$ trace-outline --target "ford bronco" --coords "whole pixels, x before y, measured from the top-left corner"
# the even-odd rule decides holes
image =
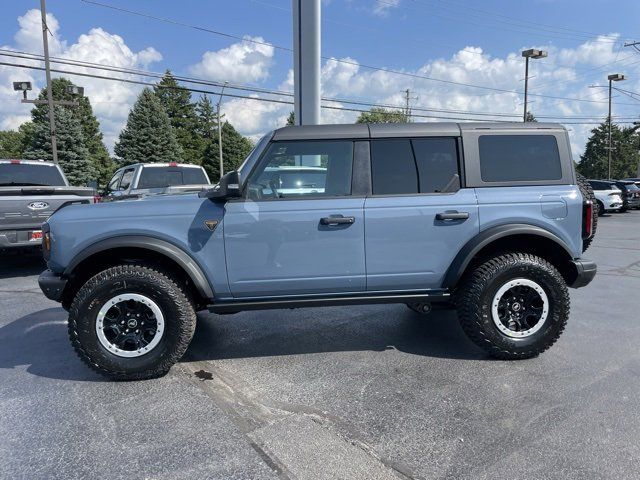
[[[596,264],[581,257],[593,236],[595,222],[593,194],[585,180],[576,175],[566,129],[556,124],[427,123],[398,125],[335,125],[284,127],[264,136],[237,171],[227,173],[216,186],[196,194],[157,196],[60,210],[44,224],[44,254],[49,267],[38,279],[43,293],[69,310],[68,335],[80,358],[96,371],[115,379],[144,379],[164,375],[184,354],[194,333],[198,309],[225,315],[250,310],[400,302],[425,314],[436,304],[456,308],[462,328],[475,344],[499,359],[533,358],[551,346],[562,333],[569,315],[569,287],[584,287],[595,277]]]

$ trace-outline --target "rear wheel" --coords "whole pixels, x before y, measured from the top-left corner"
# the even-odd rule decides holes
[[[584,176],[576,172],[576,177],[577,183],[584,200],[590,200],[594,206],[592,220],[592,234],[590,238],[583,240],[583,253],[587,250],[594,238],[597,228],[598,216],[604,214],[604,205],[596,199],[591,185]],[[602,208],[602,213],[600,212],[600,208]]]
[[[601,201],[597,201],[597,216],[594,218],[596,218],[605,214],[606,212],[604,205]]]
[[[186,350],[194,333],[196,320],[194,308],[187,296],[166,274],[151,267],[135,265],[123,265],[110,268],[94,276],[84,284],[75,297],[70,309],[68,326],[70,339],[78,355],[89,367],[110,378],[122,380],[138,380],[158,377],[167,373],[173,364],[179,360]]]
[[[469,338],[493,357],[503,359],[522,359],[536,356],[550,347],[558,338],[564,330],[569,314],[570,301],[567,287],[561,274],[547,261],[534,255],[519,253],[510,253],[487,260],[468,274],[459,288],[457,299],[457,307],[460,324]]]

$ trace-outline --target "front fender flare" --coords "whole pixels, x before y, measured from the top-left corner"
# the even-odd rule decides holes
[[[176,262],[187,274],[202,297],[211,300],[214,296],[211,286],[206,276],[200,267],[192,257],[181,248],[167,241],[153,237],[141,235],[131,235],[127,236],[118,236],[99,241],[87,247],[75,256],[67,266],[62,274],[68,278],[78,265],[91,256],[104,251],[119,248],[137,248],[149,250],[159,253]]]
[[[545,238],[552,241],[566,253],[570,259],[574,259],[571,250],[563,240],[553,233],[540,227],[527,224],[509,224],[492,227],[481,232],[470,240],[465,245],[458,253],[451,264],[444,278],[443,284],[443,288],[453,288],[461,278],[470,262],[478,252],[496,240],[510,236],[521,235],[531,235]]]

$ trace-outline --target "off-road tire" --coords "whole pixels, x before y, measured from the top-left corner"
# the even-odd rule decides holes
[[[469,338],[492,357],[502,359],[522,359],[534,357],[545,351],[559,338],[565,327],[569,315],[570,299],[566,283],[557,269],[544,259],[530,254],[520,253],[508,253],[484,261],[465,276],[456,294],[456,304],[460,325]],[[545,322],[539,330],[526,338],[513,338],[502,333],[493,321],[491,303],[501,286],[518,277],[532,280],[542,287],[549,299],[549,312]]]
[[[583,240],[583,246],[582,251],[585,252],[592,242],[595,236],[597,228],[598,216],[601,215],[600,208],[601,203],[596,200],[592,187],[584,176],[576,172],[576,176],[577,184],[584,200],[590,200],[593,206],[592,225],[592,234],[590,238]],[[602,205],[602,209],[604,209],[604,205]]]
[[[69,312],[68,331],[71,342],[77,354],[90,368],[107,377],[116,380],[140,380],[160,377],[166,374],[169,370],[184,354],[193,336],[196,323],[196,317],[193,305],[188,296],[167,274],[151,266],[131,265],[120,265],[105,270],[92,277],[80,288],[73,301]],[[110,352],[100,343],[96,331],[96,318],[102,305],[117,294],[136,293],[144,295],[153,300],[160,308],[164,317],[164,333],[159,343],[149,352],[141,356],[130,358],[119,357]]]

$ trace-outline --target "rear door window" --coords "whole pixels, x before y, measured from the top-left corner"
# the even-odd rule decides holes
[[[420,193],[435,193],[454,192],[460,189],[460,178],[458,168],[458,163],[457,142],[455,138],[423,138],[411,140],[418,169],[419,177],[419,189]]]
[[[419,193],[418,184],[418,175],[410,140],[406,139],[371,140],[372,194],[377,195],[414,194]]]
[[[479,150],[481,177],[483,182],[541,181],[550,180],[558,180],[562,178],[561,162],[556,137],[552,135],[480,135],[479,140]]]

